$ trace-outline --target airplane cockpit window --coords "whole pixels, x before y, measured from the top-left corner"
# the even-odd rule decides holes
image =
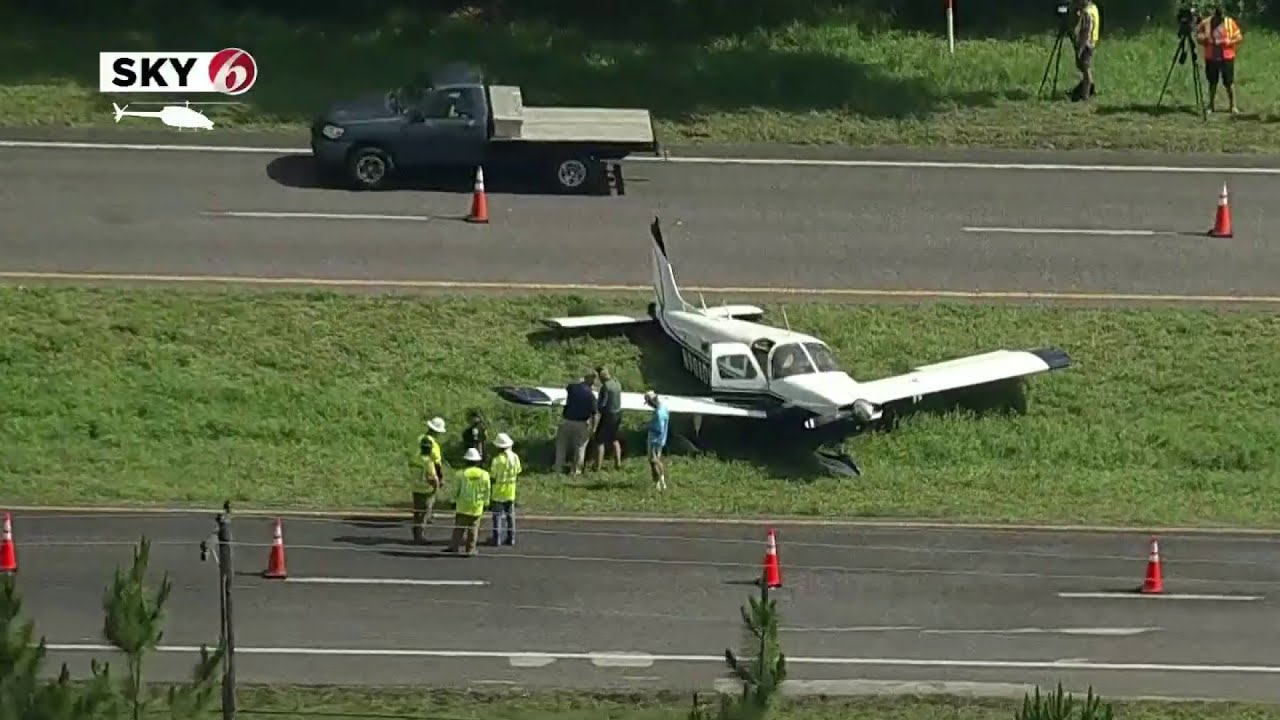
[[[836,372],[840,370],[839,364],[831,350],[825,345],[821,343],[807,343],[805,346],[818,372]]]
[[[771,364],[771,376],[775,379],[780,379],[794,375],[814,373],[814,368],[802,346],[797,343],[778,346],[774,351]]]
[[[753,380],[757,375],[756,369],[750,361],[750,357],[744,354],[722,356],[717,359],[717,370],[720,377],[726,380]]]

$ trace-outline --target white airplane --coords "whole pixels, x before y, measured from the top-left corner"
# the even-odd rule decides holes
[[[113,102],[115,122],[119,123],[123,116],[146,117],[157,117],[166,125],[180,129],[184,128],[212,130],[213,122],[200,111],[191,109],[188,103],[184,105],[166,105],[159,111],[155,112],[135,111],[131,112],[127,111],[128,104],[123,109]]]
[[[704,415],[776,421],[813,439],[814,448],[855,435],[885,417],[886,408],[897,402],[918,403],[925,396],[1068,368],[1071,363],[1067,351],[1052,347],[1021,351],[1001,350],[920,366],[906,374],[861,383],[842,371],[831,349],[817,337],[753,322],[765,312],[751,305],[693,306],[681,298],[657,217],[650,228],[653,239],[652,268],[656,302],[649,305],[649,316],[605,315],[552,318],[542,322],[558,330],[621,328],[657,322],[666,336],[680,348],[684,367],[711,390],[708,396],[659,395],[671,414],[693,415],[695,433]],[[560,406],[566,401],[566,388],[505,386],[494,389],[505,401],[528,406]],[[640,392],[624,392],[620,401],[624,410],[651,411]],[[850,456],[839,453],[827,457],[843,461],[858,475],[860,470]]]

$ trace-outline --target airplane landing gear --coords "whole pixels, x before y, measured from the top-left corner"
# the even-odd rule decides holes
[[[861,475],[861,469],[855,458],[848,453],[841,450],[832,450],[820,448],[815,450],[815,454],[820,464],[834,474],[839,475],[857,477]]]

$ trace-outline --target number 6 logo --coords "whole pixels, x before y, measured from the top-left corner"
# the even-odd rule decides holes
[[[216,91],[233,96],[244,94],[250,90],[256,82],[257,72],[256,60],[246,51],[235,47],[218,51],[210,61],[208,70],[211,83]]]

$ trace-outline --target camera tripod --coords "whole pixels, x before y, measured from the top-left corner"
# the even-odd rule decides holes
[[[1199,70],[1198,55],[1195,43],[1191,36],[1190,27],[1180,29],[1178,43],[1174,50],[1170,65],[1156,105],[1157,112],[1161,107],[1162,102],[1168,88],[1176,64],[1185,64],[1189,57],[1191,61],[1189,67],[1193,83],[1196,107],[1202,116],[1203,120],[1207,121],[1208,114],[1202,84],[1202,80]]]
[[[1044,98],[1045,85],[1048,81],[1050,69],[1054,70],[1051,97],[1056,97],[1058,93],[1058,85],[1062,55],[1063,40],[1069,36],[1069,28],[1066,22],[1061,22],[1059,28],[1058,33],[1049,54],[1038,92],[1038,96]]]

